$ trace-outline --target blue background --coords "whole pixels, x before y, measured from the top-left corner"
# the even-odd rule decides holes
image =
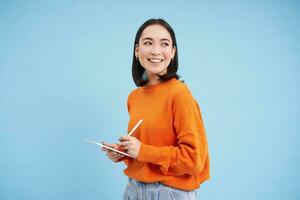
[[[140,25],[149,18],[162,17],[172,25],[177,35],[180,68],[179,73],[190,88],[201,107],[208,138],[211,161],[211,179],[202,185],[197,194],[198,199],[259,200],[300,199],[299,187],[300,183],[300,127],[299,123],[300,109],[300,1],[156,1],[110,1],[0,1],[0,176],[0,200],[31,199],[91,199],[121,199],[127,180],[122,171],[126,165],[121,163],[116,164],[107,159],[98,147],[85,142],[85,138],[114,142],[127,131],[128,114],[126,107],[127,94],[135,87],[131,77],[131,67],[134,36]]]

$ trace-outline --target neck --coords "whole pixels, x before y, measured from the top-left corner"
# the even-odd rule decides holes
[[[147,72],[148,78],[149,81],[148,81],[147,85],[151,86],[149,85],[155,85],[161,83],[161,81],[160,81],[158,76],[156,74],[152,74]],[[160,73],[160,75],[162,75],[166,73],[167,72],[164,72]]]
[[[153,80],[149,79],[148,83],[146,84],[150,86],[151,85],[155,85],[160,83],[161,81],[157,79],[151,79]]]
[[[162,81],[160,81],[158,76],[154,74],[148,73],[147,72],[148,77],[148,81],[147,85],[151,86],[149,85],[155,85],[160,83]]]

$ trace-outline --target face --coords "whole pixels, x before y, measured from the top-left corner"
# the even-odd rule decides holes
[[[176,49],[172,44],[172,40],[171,36],[167,30],[163,26],[159,25],[150,25],[144,29],[139,40],[139,42],[135,50],[135,55],[139,60],[140,64],[143,66],[147,73],[149,80],[157,78],[157,75],[162,75],[167,72],[167,68],[172,58],[174,58],[175,53]]]

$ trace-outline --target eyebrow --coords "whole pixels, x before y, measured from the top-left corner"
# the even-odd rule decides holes
[[[159,41],[167,41],[171,43],[171,41],[170,40],[166,38],[163,38]],[[145,37],[147,38],[143,38],[143,40],[149,40],[153,41],[153,39],[149,37]]]

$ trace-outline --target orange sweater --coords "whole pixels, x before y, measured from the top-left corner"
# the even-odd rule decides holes
[[[132,135],[141,140],[141,147],[137,159],[128,158],[124,159],[125,163],[129,166],[123,172],[128,176],[144,182],[159,182],[172,187],[184,190],[193,190],[199,188],[200,184],[209,178],[209,162],[207,141],[204,127],[200,111],[198,106],[187,86],[177,79],[174,78],[166,82],[151,86],[146,86],[140,87],[132,91],[129,95],[127,105],[130,118],[127,130],[131,130],[136,123],[143,118],[143,123]]]

